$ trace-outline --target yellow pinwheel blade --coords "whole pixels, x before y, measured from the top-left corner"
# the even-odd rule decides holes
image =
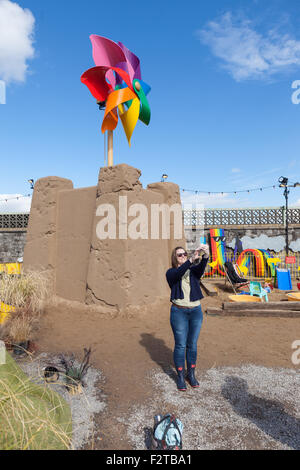
[[[117,109],[121,104],[136,98],[136,94],[132,90],[127,87],[127,88],[118,89],[110,93],[107,99],[105,112],[103,121],[101,129],[103,133],[108,130],[112,131],[117,127],[118,121]]]
[[[134,98],[132,102],[130,108],[126,111],[124,112],[125,107],[121,106],[118,107],[121,120],[129,145],[130,147],[131,145],[131,137],[136,126],[139,117],[140,109],[140,101],[138,98]]]

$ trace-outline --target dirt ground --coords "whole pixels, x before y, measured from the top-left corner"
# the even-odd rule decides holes
[[[96,418],[96,432],[94,437],[86,448],[115,450],[132,449],[126,433],[125,424],[119,420],[133,404],[139,407],[148,402],[156,391],[155,386],[149,378],[151,371],[167,374],[173,366],[173,337],[169,321],[170,303],[167,298],[140,315],[136,315],[132,318],[108,318],[81,305],[60,300],[54,305],[48,306],[35,340],[38,352],[69,353],[73,352],[80,359],[84,348],[91,346],[93,351],[91,359],[93,366],[102,372],[106,380],[101,386],[106,397],[107,409]],[[292,351],[291,346],[293,341],[300,339],[300,318],[251,318],[208,316],[204,314],[204,320],[198,344],[198,374],[215,367],[228,366],[241,366],[245,364],[296,369],[291,360]],[[218,297],[205,297],[202,301],[203,313],[208,306],[220,307],[223,301],[228,300],[228,294],[232,293],[229,287],[224,288],[224,282],[220,281],[214,284],[218,290]],[[285,294],[276,292],[269,295],[269,301],[285,299]]]

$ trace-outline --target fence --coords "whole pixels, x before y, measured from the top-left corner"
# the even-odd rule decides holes
[[[215,226],[223,227],[229,225],[277,225],[281,226],[285,225],[286,213],[285,208],[250,208],[240,209],[204,209],[203,210],[195,209],[183,210],[183,220],[185,226],[196,226],[200,227],[204,226],[208,227]],[[300,224],[300,208],[296,209],[288,209],[288,223],[292,225]]]
[[[243,277],[247,279],[256,279],[263,280],[269,278],[274,278],[275,272],[275,267],[271,267],[267,262],[265,257],[259,259],[252,253],[246,253],[246,263],[241,262],[237,263],[239,256],[234,254],[232,251],[226,251],[226,260],[231,261],[235,264],[236,263],[240,266],[247,264],[245,271],[244,269]],[[291,254],[295,259],[297,263],[285,264],[286,256],[285,252],[277,254],[273,257],[281,260],[281,262],[274,265],[280,268],[289,269],[291,274],[291,278],[295,280],[300,277],[300,272],[298,268],[300,267],[300,253],[295,253]],[[211,255],[206,269],[205,276],[207,278],[213,279],[224,278],[222,266],[220,265],[211,267],[209,263],[216,264]]]
[[[240,209],[207,209],[199,210],[195,209],[187,210],[183,209],[183,216],[184,226],[203,226],[207,227],[216,226],[245,225],[243,226],[256,225],[278,225],[282,227],[285,223],[285,208],[250,208]],[[28,213],[24,214],[0,214],[0,229],[12,229],[16,228],[23,229],[27,228],[29,217]],[[292,225],[300,224],[300,208],[288,209],[288,223]]]
[[[29,215],[28,213],[25,213],[21,214],[0,214],[0,229],[22,229],[26,230],[28,225]]]

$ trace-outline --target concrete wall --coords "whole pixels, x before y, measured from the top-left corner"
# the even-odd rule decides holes
[[[152,217],[152,206],[164,204],[169,205],[176,204],[181,205],[179,187],[172,183],[154,183],[143,189],[139,179],[141,171],[124,164],[101,169],[97,186],[75,190],[71,181],[56,177],[43,178],[36,183],[34,191],[29,221],[27,241],[24,252],[24,269],[40,269],[47,272],[53,289],[53,293],[66,299],[110,308],[116,313],[123,311],[128,313],[137,306],[147,305],[162,297],[170,296],[164,274],[170,265],[171,250],[178,245],[186,246],[181,215],[179,217],[182,229],[182,235],[175,240],[173,232],[174,220],[171,224],[171,239],[163,239],[162,234],[163,226],[160,226],[158,239],[151,239]],[[105,218],[98,210],[108,204],[115,210],[116,216],[115,224],[116,238],[99,238],[99,225]],[[143,210],[147,212],[148,238],[139,236],[135,239],[125,234],[132,224],[138,225],[139,213],[129,212],[138,209],[137,203],[142,205]],[[125,200],[127,205],[126,218],[120,208]],[[145,233],[145,227],[136,227],[138,232]]]

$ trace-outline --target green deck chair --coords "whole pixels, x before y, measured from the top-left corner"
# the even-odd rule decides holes
[[[258,281],[251,281],[249,287],[250,295],[255,296],[259,296],[260,298],[264,298],[267,303],[268,301],[268,296],[266,290],[262,288],[261,283]]]

